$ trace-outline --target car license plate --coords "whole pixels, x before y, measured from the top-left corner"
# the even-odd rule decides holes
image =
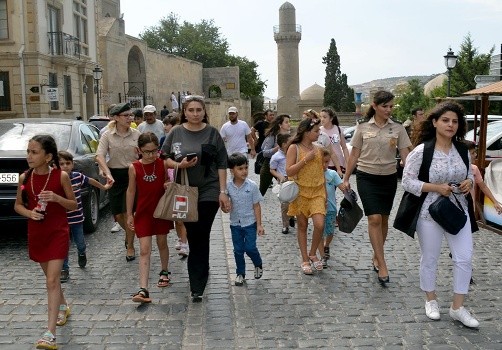
[[[0,173],[0,184],[18,184],[19,180],[19,173]]]

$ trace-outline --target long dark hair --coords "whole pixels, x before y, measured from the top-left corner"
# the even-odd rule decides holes
[[[373,103],[376,105],[387,103],[393,100],[395,96],[390,92],[383,90],[378,90],[374,95],[373,99]],[[372,105],[371,104],[366,114],[366,119],[368,120],[372,118],[374,116],[376,112]]]
[[[265,136],[274,135],[274,136],[278,134],[280,129],[280,126],[286,118],[291,118],[290,115],[286,114],[281,114],[277,116],[270,122],[270,124],[269,128],[265,130]]]
[[[433,120],[437,121],[445,112],[452,111],[458,116],[458,128],[453,140],[460,141],[464,139],[466,132],[466,121],[463,107],[459,103],[452,101],[445,101],[435,106],[426,119],[418,125],[416,131],[413,132],[413,139],[412,141],[414,146],[436,137],[436,129],[433,124]]]
[[[186,97],[181,109],[180,119],[180,123],[182,124],[188,121],[185,114],[185,110],[190,102],[198,102],[202,105],[204,112],[205,115],[202,121],[203,122],[209,124],[209,117],[207,113],[206,106],[204,101],[204,97],[200,96],[191,95]]]
[[[339,122],[338,117],[334,110],[333,109],[329,107],[326,107],[322,109],[321,108],[321,112],[324,112],[328,114],[333,125],[339,126]]]
[[[316,118],[305,118],[298,125],[296,133],[290,143],[291,144],[296,144],[301,142],[305,133],[310,131],[313,129],[315,125],[319,125],[320,124],[320,120]]]
[[[52,159],[48,165],[51,166],[55,166],[60,169],[58,152],[56,143],[54,139],[51,135],[45,134],[40,134],[32,137],[29,141],[34,141],[39,143],[46,154],[52,154]],[[22,185],[21,195],[24,207],[28,207],[28,196],[26,188],[26,184],[32,173],[34,169],[30,167],[24,174],[25,176]]]

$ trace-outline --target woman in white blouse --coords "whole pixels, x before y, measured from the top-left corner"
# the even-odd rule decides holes
[[[453,201],[455,193],[460,193],[456,196],[462,206],[465,213],[469,213],[468,202],[471,198],[467,196],[473,184],[473,177],[470,166],[466,164],[463,158],[468,159],[468,152],[466,147],[460,142],[465,136],[466,125],[463,108],[457,102],[447,101],[436,106],[414,135],[414,150],[408,155],[403,174],[402,185],[405,190],[419,197],[424,192],[429,192],[421,208],[416,228],[421,249],[420,272],[420,287],[425,293],[426,298],[425,309],[427,317],[434,320],[440,319],[440,310],[436,294],[437,265],[441,250],[442,241],[445,237],[452,253],[453,269],[453,301],[450,308],[449,313],[452,318],[461,322],[468,327],[478,327],[479,323],[463,306],[465,296],[468,292],[472,269],[472,262],[473,246],[472,233],[475,222],[471,228],[471,220],[475,219],[469,216],[465,225],[457,235],[453,235],[447,232],[437,223],[433,220],[429,213],[428,208],[440,195],[447,196]],[[424,144],[428,141],[432,142],[430,147],[434,147],[433,155],[429,170],[429,182],[419,181],[418,176],[424,153]]]

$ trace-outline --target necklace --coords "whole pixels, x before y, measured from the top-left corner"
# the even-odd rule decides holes
[[[42,191],[44,191],[49,181],[52,169],[53,168],[49,166],[49,170],[47,178],[45,183],[43,187],[40,191],[38,195],[35,194],[33,180],[34,174],[31,175],[30,179],[31,189],[34,196],[36,198],[39,196]]]
[[[148,175],[145,170],[144,166],[142,162],[140,162],[141,165],[145,175],[143,176],[143,180],[147,182],[153,182],[155,181],[157,177],[155,174],[155,170],[156,164],[155,164],[156,162],[153,163],[153,171],[151,175]]]
[[[300,143],[301,145],[309,150],[312,150],[313,148],[312,144],[311,143],[310,147],[305,145],[306,144]]]

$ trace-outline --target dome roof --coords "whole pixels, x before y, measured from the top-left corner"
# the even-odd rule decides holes
[[[324,98],[324,94],[325,88],[316,83],[302,91],[300,95],[302,101],[303,100],[323,100]]]
[[[442,86],[443,82],[447,79],[447,75],[445,74],[439,74],[434,78],[427,82],[424,86],[424,94],[428,96],[432,91],[434,89],[439,86]]]

